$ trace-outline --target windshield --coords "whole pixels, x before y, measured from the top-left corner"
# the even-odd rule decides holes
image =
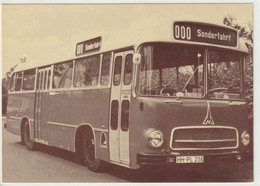
[[[141,53],[141,64],[139,67],[139,73],[138,84],[137,89],[140,94],[149,95],[178,96],[202,97],[204,93],[204,83],[203,78],[204,72],[204,49],[197,47],[192,47],[169,44],[157,44],[150,45],[142,48]]]
[[[197,46],[162,43],[155,43],[144,46],[140,51],[141,55],[141,63],[138,68],[137,89],[138,94],[142,95],[159,96],[193,97],[197,98],[204,97],[215,99],[241,98],[241,71],[241,61],[233,55],[223,51],[211,50],[208,53],[208,57],[206,57],[206,52],[205,48]],[[207,91],[206,88],[206,84],[205,79],[207,73]]]
[[[222,50],[209,50],[208,73],[208,94],[210,98],[231,99],[239,99],[243,98],[242,89],[242,58],[237,57],[240,55],[235,55],[234,53],[230,53],[226,51]]]

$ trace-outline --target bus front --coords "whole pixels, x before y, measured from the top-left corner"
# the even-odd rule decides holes
[[[149,165],[202,163],[220,163],[242,160],[249,153],[250,136],[248,129],[248,113],[245,97],[244,78],[244,65],[247,52],[241,49],[236,31],[227,27],[189,22],[174,22],[173,27],[173,42],[150,42],[141,44],[138,51],[140,55],[139,64],[136,64],[134,92],[137,96],[133,99],[130,111],[130,150],[132,166]]]

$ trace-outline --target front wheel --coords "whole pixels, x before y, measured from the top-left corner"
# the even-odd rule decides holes
[[[25,145],[28,150],[35,150],[36,144],[36,143],[31,140],[30,137],[30,131],[29,122],[27,121],[26,120],[24,126],[23,131],[24,129],[23,134],[23,140]]]
[[[98,172],[100,169],[101,165],[101,161],[99,159],[95,158],[95,143],[93,133],[89,131],[90,132],[85,133],[82,137],[82,150],[83,162],[88,168],[90,170],[94,172]]]

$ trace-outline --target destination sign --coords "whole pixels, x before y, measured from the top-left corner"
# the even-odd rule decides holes
[[[214,44],[219,45],[236,47],[237,45],[237,33],[235,30],[219,26],[212,26],[204,24],[191,22],[175,22],[173,26],[173,35],[176,40],[181,40],[197,42]]]
[[[76,56],[92,52],[100,50],[101,46],[101,37],[96,37],[98,38],[95,38],[88,40],[78,43],[77,42],[76,49],[76,53],[75,51]]]

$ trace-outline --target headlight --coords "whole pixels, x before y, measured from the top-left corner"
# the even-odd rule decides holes
[[[249,144],[250,140],[250,136],[247,131],[244,131],[241,135],[241,141],[243,145],[247,146]]]
[[[149,141],[150,146],[157,148],[161,146],[163,143],[163,136],[162,132],[157,130],[154,130],[150,132],[147,137],[148,139],[148,143]]]

